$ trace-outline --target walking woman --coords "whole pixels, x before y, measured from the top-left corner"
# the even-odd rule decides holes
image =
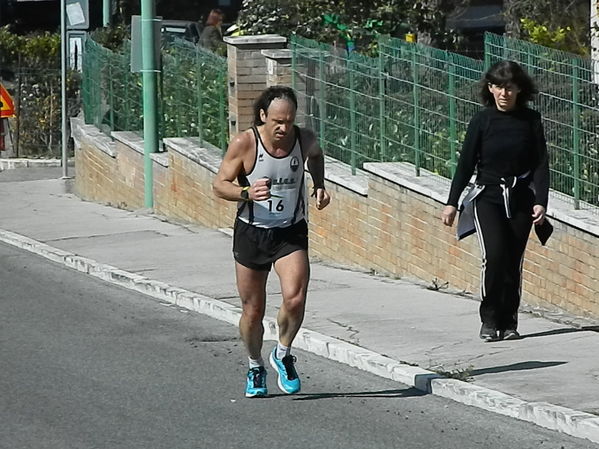
[[[523,257],[532,225],[539,227],[544,223],[549,191],[549,169],[546,143],[540,114],[526,105],[537,91],[531,77],[514,61],[501,61],[491,67],[481,81],[481,97],[484,108],[475,114],[469,124],[447,202],[440,217],[445,225],[452,226],[456,215],[459,198],[476,169],[476,182],[464,199],[471,208],[471,216],[480,243],[482,259],[480,316],[482,324],[479,336],[484,341],[519,339],[517,315],[520,302]],[[462,224],[462,216],[468,216],[462,210],[458,226],[458,233]]]

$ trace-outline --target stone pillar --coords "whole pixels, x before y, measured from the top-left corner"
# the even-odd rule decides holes
[[[253,121],[253,113],[252,108],[254,100],[267,86],[267,71],[266,60],[261,50],[283,49],[286,44],[286,38],[278,35],[266,35],[227,37],[223,38],[227,45],[228,69],[229,126],[230,137],[251,126]]]
[[[289,49],[282,49],[280,50],[263,50],[262,53],[266,59],[267,75],[266,81],[267,87],[278,85],[282,85],[291,87],[291,65],[292,51]]]

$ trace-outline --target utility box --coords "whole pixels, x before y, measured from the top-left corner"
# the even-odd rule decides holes
[[[131,72],[137,73],[142,71],[142,37],[141,16],[137,15],[133,15],[131,18],[131,57],[130,62],[131,68]],[[156,17],[154,21],[154,49],[155,59],[157,67],[160,67],[161,49],[161,39],[162,17]]]

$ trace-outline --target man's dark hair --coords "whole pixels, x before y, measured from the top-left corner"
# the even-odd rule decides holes
[[[254,103],[254,126],[258,126],[264,124],[260,116],[260,110],[264,110],[266,114],[272,101],[276,99],[283,99],[292,103],[297,110],[297,98],[294,91],[290,87],[284,86],[271,86],[262,92]]]
[[[505,60],[496,63],[486,72],[480,84],[480,95],[482,102],[485,106],[495,106],[495,101],[493,95],[487,87],[491,84],[499,86],[505,86],[511,84],[516,85],[520,90],[516,99],[517,106],[525,106],[533,97],[538,91],[532,79],[519,64],[513,61]]]

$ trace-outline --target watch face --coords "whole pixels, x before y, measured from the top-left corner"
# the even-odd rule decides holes
[[[241,192],[241,196],[244,200],[248,200],[249,198],[249,193],[248,189],[243,189]]]

